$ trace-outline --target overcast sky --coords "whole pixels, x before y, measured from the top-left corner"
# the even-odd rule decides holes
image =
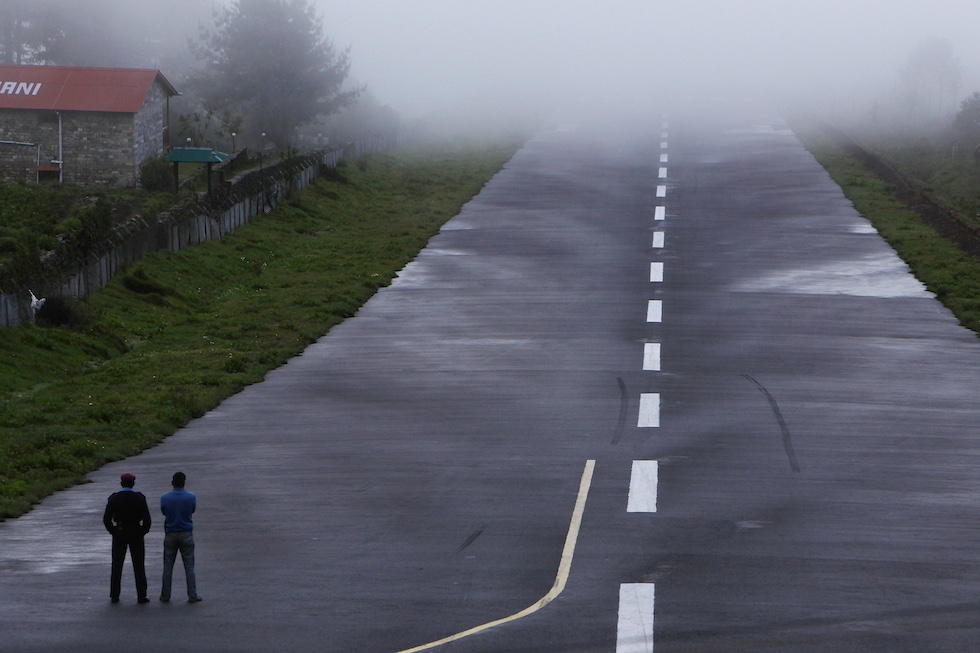
[[[410,117],[424,115],[435,107],[493,103],[501,108],[521,103],[592,98],[652,97],[657,94],[724,86],[773,89],[822,97],[877,92],[897,82],[898,71],[916,44],[930,38],[948,39],[964,64],[963,97],[980,88],[980,0],[324,0],[318,0],[326,34],[339,49],[351,44],[352,76],[367,85],[375,96]]]

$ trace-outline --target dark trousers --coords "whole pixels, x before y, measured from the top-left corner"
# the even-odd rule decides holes
[[[118,599],[120,594],[122,573],[127,550],[128,549],[134,572],[138,598],[145,598],[147,594],[147,580],[145,570],[145,557],[144,536],[140,534],[131,535],[123,534],[114,534],[112,540],[112,559],[110,593],[111,598]]]

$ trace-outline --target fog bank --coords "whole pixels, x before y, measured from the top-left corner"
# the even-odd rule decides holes
[[[523,107],[552,108],[570,103],[586,104],[600,110],[615,103],[654,104],[671,95],[742,92],[810,105],[833,111],[858,111],[898,82],[900,70],[916,43],[935,37],[949,41],[963,65],[961,97],[980,87],[976,63],[980,63],[980,4],[972,0],[905,1],[831,0],[682,0],[663,1],[617,0],[434,0],[341,2],[318,0],[327,33],[339,47],[352,46],[352,77],[367,83],[375,96],[412,118],[453,107],[469,112],[482,108],[503,111]]]

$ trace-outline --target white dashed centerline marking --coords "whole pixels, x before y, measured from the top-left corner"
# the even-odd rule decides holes
[[[664,266],[663,262],[651,262],[650,267],[650,282],[663,282],[664,274]]]
[[[634,460],[632,466],[628,499],[627,512],[652,513],[657,512],[658,468],[658,460]]]
[[[647,317],[647,323],[660,323],[662,320],[662,300],[648,300]]]
[[[651,583],[625,583],[620,586],[619,607],[617,629],[616,653],[654,653],[654,617],[655,585]],[[657,513],[658,461],[633,461],[632,465],[627,506],[627,513]],[[640,397],[637,427],[641,428],[660,427],[660,393],[641,393]],[[644,343],[643,358],[643,371],[661,371],[661,343]],[[661,323],[663,316],[661,300],[648,300],[647,323]],[[664,262],[650,262],[650,283],[661,283],[664,278]],[[668,154],[664,151],[660,156],[659,179],[667,179]],[[665,233],[657,230],[653,233],[652,248],[659,249],[664,247]],[[655,221],[665,220],[666,212],[665,206],[656,206],[655,211]],[[666,185],[657,185],[656,196],[662,198],[666,197]],[[667,139],[667,123],[665,114],[660,138]],[[661,143],[661,151],[668,148],[668,142],[664,139]]]
[[[655,583],[624,583],[620,588],[617,634],[616,653],[652,653],[654,649],[654,617]]]
[[[660,393],[643,393],[640,397],[638,427],[643,428],[656,428],[660,426]]]
[[[661,347],[660,343],[644,343],[643,366],[643,371],[661,371]]]

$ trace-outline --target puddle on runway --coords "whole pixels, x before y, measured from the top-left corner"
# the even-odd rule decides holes
[[[922,298],[935,297],[909,271],[905,263],[892,253],[865,256],[859,259],[829,262],[818,266],[775,271],[758,278],[736,284],[734,290],[738,292],[768,292],[825,295],[844,295],[889,298]]]
[[[65,499],[71,493],[67,492],[49,499],[45,510],[35,510],[20,518],[5,522],[0,529],[4,550],[4,556],[0,568],[4,573],[23,572],[38,574],[51,574],[82,566],[93,565],[106,566],[109,559],[110,537],[105,531],[101,523],[102,509],[96,506],[71,506]]]

